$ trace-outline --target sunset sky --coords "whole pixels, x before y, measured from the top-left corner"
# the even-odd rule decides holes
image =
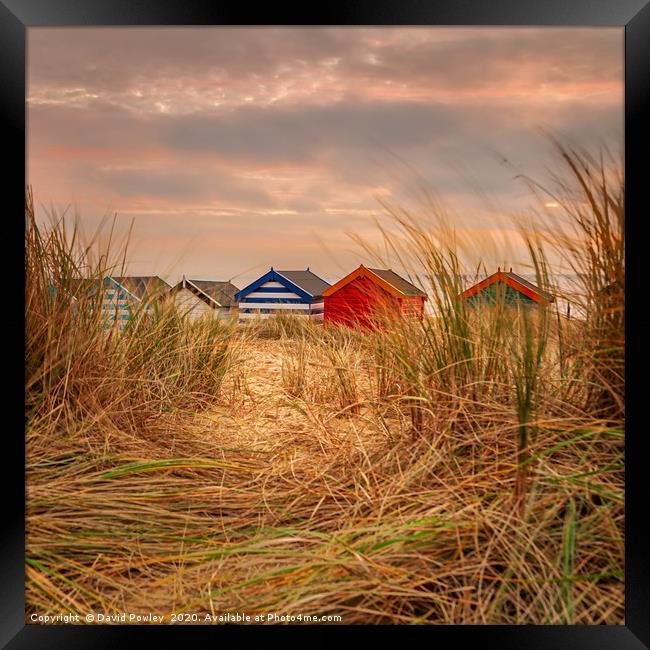
[[[553,157],[549,142],[540,132],[541,127],[591,147],[602,143],[621,151],[623,132],[623,28],[190,28],[28,28],[28,175],[41,216],[48,207],[77,209],[89,235],[103,215],[117,212],[117,228],[123,234],[135,217],[130,273],[162,276],[173,282],[181,276],[233,281],[241,286],[267,268],[310,268],[326,279],[335,280],[365,259],[346,233],[354,232],[374,242],[378,235],[372,217],[383,214],[378,200],[416,209],[421,187],[435,193],[450,212],[457,227],[478,237],[505,232],[509,218],[533,203],[523,184],[514,179],[517,170],[542,178]],[[502,251],[485,251],[488,265],[502,260]]]

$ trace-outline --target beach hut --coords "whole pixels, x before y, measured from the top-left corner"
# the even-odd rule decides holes
[[[97,295],[103,283],[98,279],[82,278],[71,278],[67,284],[67,293],[72,301],[76,302],[89,299]],[[50,291],[53,295],[57,293],[56,287],[51,286]]]
[[[465,290],[460,294],[460,298],[468,301],[471,305],[486,304],[495,304],[498,299],[503,299],[508,304],[513,304],[533,305],[537,304],[546,305],[555,301],[554,297],[519,275],[512,272],[512,267],[509,272],[502,271],[499,266],[497,272]]]
[[[116,321],[122,328],[137,312],[152,313],[156,303],[165,299],[171,287],[158,276],[107,276],[103,281],[102,311],[107,322]]]
[[[115,324],[121,329],[132,316],[134,311],[140,302],[140,298],[129,290],[126,286],[116,279],[109,276],[104,278],[101,284],[101,309],[105,325],[108,326]]]
[[[236,307],[235,294],[240,290],[229,281],[219,281],[190,279],[184,278],[170,290],[174,303],[181,314],[187,315],[189,319],[194,320],[208,315],[221,319],[233,318],[237,311]]]
[[[323,292],[331,285],[309,270],[274,270],[272,266],[269,271],[240,291],[235,295],[235,299],[238,303],[240,323],[259,318],[266,318],[275,314],[296,315],[305,316],[315,321],[322,321],[323,315]]]
[[[351,326],[371,326],[381,318],[387,316],[414,316],[422,319],[424,312],[424,302],[427,296],[423,291],[390,269],[371,269],[362,265],[323,292],[324,300],[324,324],[345,324]]]
[[[71,278],[61,283],[61,290],[53,283],[50,280],[49,291],[49,295],[52,301],[55,301],[67,303],[73,314],[77,314],[80,304],[87,303],[95,297],[98,299],[98,291],[101,286],[101,282],[97,280],[84,278]]]
[[[102,279],[75,278],[70,281],[70,294],[74,300],[99,300],[104,324],[107,328],[115,324],[121,328],[140,310],[150,314],[156,302],[165,299],[171,287],[163,280],[157,276],[107,276]]]

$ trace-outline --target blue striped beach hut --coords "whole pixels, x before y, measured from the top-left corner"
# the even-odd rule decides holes
[[[102,311],[106,325],[116,324],[122,329],[126,323],[138,312],[152,314],[156,302],[165,299],[167,293],[172,287],[158,276],[108,276],[103,279]]]
[[[137,313],[153,314],[155,303],[166,299],[171,288],[164,280],[157,276],[106,276],[102,279],[75,278],[71,280],[71,298],[76,301],[80,300],[89,301],[91,307],[94,300],[98,299],[104,327],[117,327],[122,330],[127,322]]]
[[[101,308],[105,326],[109,326],[115,323],[121,330],[127,321],[131,319],[135,306],[140,302],[140,298],[126,287],[122,282],[115,278],[109,276],[104,278],[103,283],[103,291]]]
[[[306,316],[316,321],[322,322],[323,316],[323,292],[331,285],[309,270],[275,270],[272,266],[269,271],[236,294],[235,298],[239,306],[239,321],[243,322],[258,318],[267,318],[272,315],[279,314]]]

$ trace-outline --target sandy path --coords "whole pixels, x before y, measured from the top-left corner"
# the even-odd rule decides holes
[[[245,448],[251,451],[294,456],[303,452],[324,452],[333,446],[375,446],[385,437],[368,425],[371,420],[362,414],[352,417],[335,417],[337,406],[333,403],[315,403],[308,398],[298,399],[289,396],[283,387],[282,374],[283,357],[287,354],[286,344],[275,340],[258,340],[243,349],[237,363],[227,375],[224,390],[224,404],[206,413],[198,414],[195,420],[196,432],[222,444],[226,448]],[[322,383],[322,371],[312,366],[309,370],[312,383]]]
[[[226,378],[224,389],[226,404],[196,417],[196,426],[213,439],[223,443],[225,447],[244,447],[257,451],[273,451],[281,441],[279,434],[285,434],[290,430],[297,433],[308,424],[295,408],[288,406],[290,402],[282,386],[282,364],[283,348],[279,342],[260,340],[253,346],[247,346]]]

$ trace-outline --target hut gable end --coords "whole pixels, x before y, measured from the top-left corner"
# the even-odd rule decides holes
[[[556,301],[553,296],[517,274],[500,270],[462,292],[458,298],[474,302],[484,301],[492,302],[496,300],[497,292],[503,292],[503,297],[507,303],[519,302],[526,303],[546,304]]]
[[[315,321],[322,317],[322,291],[330,285],[309,270],[303,271],[277,271],[272,269],[237,293],[234,298],[239,304],[239,313],[240,321],[260,317],[265,318],[273,314],[288,314],[312,317]]]
[[[188,279],[184,277],[171,291],[176,308],[182,313],[194,319],[209,315],[219,318],[230,318],[235,310],[234,298],[237,288],[230,282]]]

